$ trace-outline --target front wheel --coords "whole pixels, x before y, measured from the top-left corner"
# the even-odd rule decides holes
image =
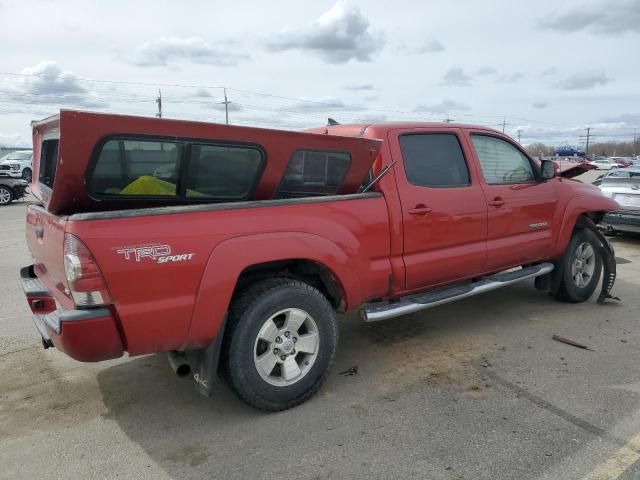
[[[32,179],[32,172],[30,168],[25,168],[22,173],[22,178],[26,181],[30,183],[31,183]]]
[[[572,302],[583,302],[591,297],[598,285],[602,269],[602,259],[600,253],[600,241],[593,231],[587,229],[578,229],[574,234],[560,262],[560,268],[562,268],[562,277],[558,290],[552,293],[557,300]]]
[[[324,296],[315,288],[303,282],[282,278],[259,282],[249,287],[234,300],[230,310],[223,347],[222,370],[232,390],[249,405],[262,410],[273,411],[285,410],[304,402],[316,393],[328,375],[338,341],[338,326],[333,308]]]
[[[1,185],[0,186],[0,205],[5,205],[9,204],[13,201],[14,197],[12,190],[8,187]]]

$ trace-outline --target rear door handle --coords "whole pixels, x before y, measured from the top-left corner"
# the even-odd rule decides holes
[[[423,216],[431,212],[432,210],[433,209],[424,205],[416,205],[416,207],[409,209],[408,212],[409,214],[417,216]]]
[[[488,202],[488,205],[495,207],[500,207],[504,205],[505,203],[505,201],[499,197],[498,197],[493,200]]]

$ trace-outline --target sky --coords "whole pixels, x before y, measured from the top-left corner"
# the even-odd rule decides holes
[[[393,120],[453,121],[486,125],[505,131],[525,144],[540,142],[556,145],[579,145],[587,127],[591,127],[592,141],[631,141],[640,131],[640,0],[592,1],[554,0],[413,1],[401,0],[230,1],[110,0],[0,0],[0,146],[27,146],[32,142],[29,123],[67,108],[151,116],[157,113],[156,97],[161,90],[163,117],[225,122],[224,90],[226,86],[230,123],[270,128],[302,129],[326,124],[328,116],[342,123]]]

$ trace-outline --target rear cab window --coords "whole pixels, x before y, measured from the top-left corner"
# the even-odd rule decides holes
[[[404,164],[405,173],[409,182],[415,186],[436,188],[441,187],[463,187],[471,184],[469,170],[457,135],[448,133],[412,133],[399,136],[399,142]]]
[[[112,138],[101,143],[94,156],[95,160],[87,176],[87,184],[90,195],[108,199],[129,198],[147,198],[189,201],[218,201],[241,200],[249,198],[261,173],[264,160],[264,152],[258,146],[230,145],[221,145],[205,142],[185,140],[169,141],[157,139]]]

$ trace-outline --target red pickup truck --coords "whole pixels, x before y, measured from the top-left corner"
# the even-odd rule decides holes
[[[561,177],[552,161],[536,161],[508,136],[484,127],[439,123],[382,123],[366,125],[333,125],[302,133],[184,121],[63,111],[58,115],[33,124],[34,170],[32,191],[41,203],[27,208],[26,239],[35,263],[21,270],[22,284],[45,348],[54,346],[80,361],[94,361],[166,351],[177,375],[191,376],[200,392],[209,396],[218,370],[242,399],[254,407],[271,411],[289,408],[311,398],[326,377],[338,343],[337,313],[360,309],[364,321],[375,321],[418,311],[535,277],[535,286],[562,301],[581,302],[591,297],[605,271],[600,301],[608,298],[616,276],[612,249],[596,227],[606,213],[619,207],[593,186]]]

